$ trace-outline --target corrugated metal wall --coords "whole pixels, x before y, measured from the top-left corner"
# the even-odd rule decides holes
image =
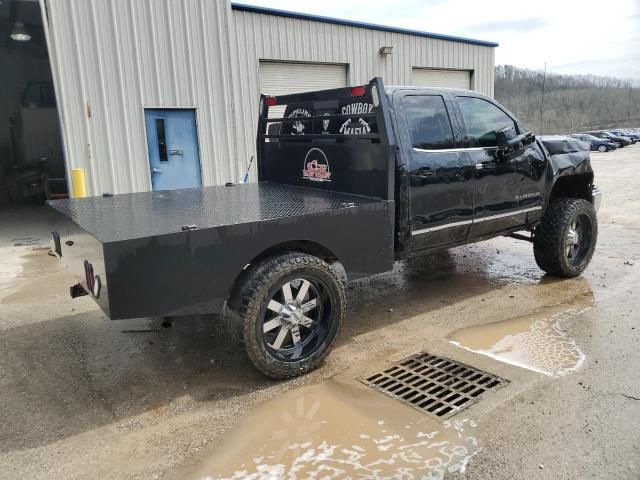
[[[89,194],[96,195],[106,192],[120,193],[151,190],[143,111],[144,107],[172,107],[197,108],[197,114],[203,181],[206,185],[223,183],[239,177],[240,166],[234,160],[237,141],[242,142],[229,126],[229,118],[234,114],[228,106],[233,105],[230,43],[232,19],[230,5],[224,0],[41,0],[48,22],[48,36],[56,90],[59,103],[68,167],[86,168]]]
[[[387,85],[411,85],[412,67],[472,70],[472,88],[493,97],[494,75],[494,48],[485,46],[333,24],[237,10],[233,10],[232,15],[235,25],[235,44],[238,51],[236,66],[244,87],[241,93],[241,106],[236,117],[238,132],[245,132],[248,151],[241,153],[247,158],[253,150],[257,119],[257,98],[259,91],[259,60],[303,61],[348,64],[349,84],[367,83],[373,76],[382,76]],[[379,49],[383,46],[394,46],[393,53],[388,56],[379,55]]]
[[[151,190],[143,111],[145,107],[196,108],[203,179],[205,185],[219,184],[240,179],[250,157],[254,153],[259,89],[259,59],[347,64],[350,84],[364,83],[374,76],[383,76],[387,84],[410,84],[412,67],[454,68],[472,70],[472,88],[493,95],[494,48],[484,46],[235,10],[224,0],[39,0],[48,19],[47,34],[61,119],[68,168],[86,168],[90,196],[108,192],[119,193]],[[392,56],[382,56],[377,52],[381,46],[394,46]],[[255,163],[251,178],[255,181]]]

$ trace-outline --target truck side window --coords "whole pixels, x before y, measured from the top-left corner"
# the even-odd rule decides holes
[[[457,101],[460,108],[467,131],[470,147],[493,147],[497,146],[496,135],[496,131],[508,127],[513,127],[512,134],[517,135],[517,130],[514,121],[505,113],[500,109],[491,103],[483,99],[474,97],[457,97]]]
[[[402,101],[402,106],[409,129],[413,148],[429,150],[436,150],[453,148],[455,146],[452,128],[447,110],[442,96],[430,95],[405,96]]]

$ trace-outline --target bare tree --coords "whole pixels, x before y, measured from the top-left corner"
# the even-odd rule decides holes
[[[597,128],[610,128],[616,126],[638,126],[640,122],[640,90],[638,82],[609,77],[601,77],[590,75],[563,75],[547,73],[546,80],[543,72],[520,68],[510,65],[500,65],[495,68],[495,97],[530,127],[541,125],[539,133],[567,133]],[[545,105],[542,125],[540,121],[540,108],[544,83],[544,101]]]

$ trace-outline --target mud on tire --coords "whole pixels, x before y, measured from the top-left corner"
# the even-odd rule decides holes
[[[344,284],[328,263],[311,255],[293,252],[267,258],[243,274],[234,293],[227,303],[223,315],[227,327],[243,346],[250,360],[259,371],[272,378],[282,379],[301,375],[317,367],[332,349],[340,331],[346,310]]]
[[[567,277],[574,277],[580,275],[587,267],[593,255],[597,239],[598,228],[596,214],[592,204],[588,200],[572,198],[559,198],[551,201],[539,225],[534,232],[534,256],[539,267],[544,271],[552,275]]]

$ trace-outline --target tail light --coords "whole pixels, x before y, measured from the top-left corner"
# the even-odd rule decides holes
[[[51,232],[51,236],[50,245],[51,251],[59,257],[62,257],[61,244],[60,236],[59,233],[54,231],[55,232]]]
[[[95,298],[99,298],[101,289],[101,280],[99,276],[94,274],[94,270],[92,264],[86,260],[84,262],[85,278],[88,292],[92,294]]]
[[[275,97],[268,97],[267,96],[266,101],[267,106],[272,107],[276,105],[277,105],[277,98]]]
[[[364,86],[355,86],[357,87],[352,87],[351,91],[351,95],[354,97],[360,97],[365,95],[366,93],[366,87]]]

